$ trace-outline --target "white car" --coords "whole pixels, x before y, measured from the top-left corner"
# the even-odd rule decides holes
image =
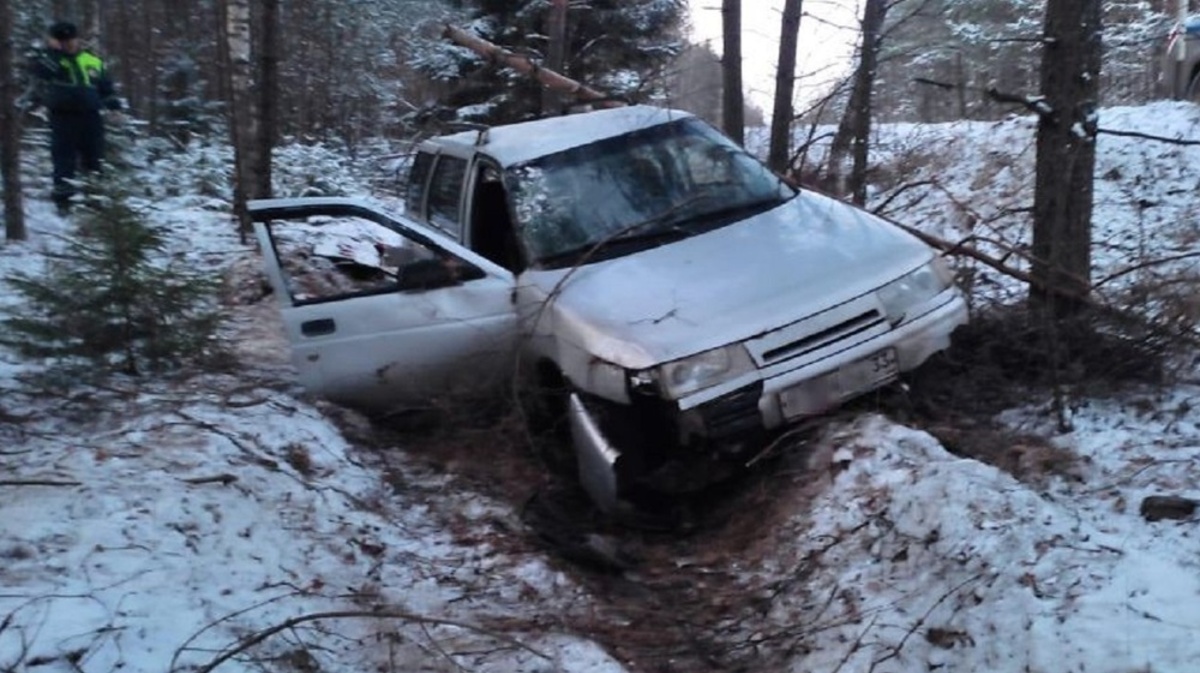
[[[421,144],[411,170],[406,215],[391,215],[352,200],[313,198],[256,201],[250,206],[302,383],[312,391],[349,405],[384,411],[481,390],[536,390],[569,417],[581,483],[598,504],[609,510],[653,474],[745,460],[760,448],[766,434],[887,384],[949,345],[952,331],[967,320],[967,306],[943,260],[929,247],[884,219],[826,196],[794,189],[713,128],[688,113],[643,105],[533,121],[436,138]]]

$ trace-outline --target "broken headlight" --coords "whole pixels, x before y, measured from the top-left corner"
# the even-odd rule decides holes
[[[953,273],[942,257],[935,257],[931,262],[882,287],[877,291],[877,295],[885,310],[889,323],[894,326],[904,321],[912,308],[926,302],[953,285]]]
[[[740,343],[707,351],[662,365],[658,371],[658,380],[662,389],[670,399],[678,399],[691,393],[736,377],[753,370],[755,366],[746,349]]]

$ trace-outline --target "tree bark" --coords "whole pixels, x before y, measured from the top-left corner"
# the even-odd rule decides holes
[[[20,128],[21,114],[17,107],[17,83],[14,78],[14,42],[12,32],[14,17],[11,0],[0,0],[0,172],[3,178],[3,208],[6,241],[24,240],[27,236],[23,208],[20,168]]]
[[[552,0],[547,12],[547,32],[549,40],[546,63],[546,67],[565,76],[567,27],[568,0]],[[542,98],[542,114],[552,113],[562,103],[560,93],[550,88],[544,88]]]
[[[259,164],[256,157],[258,128],[256,117],[256,103],[253,90],[253,62],[251,56],[251,21],[249,0],[225,0],[227,46],[230,62],[229,72],[230,90],[232,100],[230,126],[235,157],[234,186],[234,211],[243,241],[247,239],[251,224],[246,208],[246,203],[255,190],[253,168]]]
[[[599,107],[619,107],[625,105],[624,101],[615,100],[601,92],[549,69],[537,66],[529,57],[514,53],[448,24],[443,32],[445,37],[460,45],[468,48],[493,61],[501,64],[523,74],[533,76],[544,86],[573,95],[582,100],[590,102]]]
[[[741,0],[723,0],[722,9],[723,53],[722,58],[723,70],[723,108],[722,123],[725,133],[740,145],[744,145],[744,99],[742,69],[741,28]]]
[[[94,49],[101,50],[102,36],[101,13],[98,0],[82,0],[82,21],[79,27],[84,36],[91,40]]]
[[[849,193],[853,202],[859,205],[866,204],[866,177],[869,154],[872,111],[872,93],[877,70],[882,31],[888,8],[886,0],[866,0],[862,23],[863,36],[858,65],[853,76],[853,85],[848,105],[831,146],[830,155],[830,173],[836,182],[845,180],[838,192]],[[851,164],[847,173],[846,161],[848,157]]]
[[[796,77],[795,73],[797,56],[798,36],[802,10],[802,0],[785,0],[781,24],[779,57],[777,63],[775,94],[768,157],[768,166],[778,173],[786,173],[789,168],[791,130],[794,112],[793,104]]]
[[[253,173],[255,182],[252,198],[269,198],[273,195],[272,178],[272,155],[277,136],[278,108],[276,103],[279,95],[278,79],[280,54],[278,36],[280,27],[279,0],[261,0],[262,22],[261,52],[259,62],[259,84],[257,88],[258,98],[259,124]]]
[[[1037,134],[1036,177],[1033,220],[1031,305],[1056,318],[1072,316],[1084,305],[1078,298],[1087,296],[1091,269],[1091,227],[1098,86],[1102,55],[1101,30],[1101,0],[1050,0],[1046,8],[1040,90],[1047,108],[1040,114]]]

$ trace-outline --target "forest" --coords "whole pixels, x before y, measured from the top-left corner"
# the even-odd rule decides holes
[[[1194,202],[1200,153],[1200,77],[1182,51],[1200,32],[1186,0],[454,0],[0,0],[0,150],[5,238],[0,242],[0,673],[473,671],[560,673],[800,671],[1190,672],[1200,655],[1196,525],[1200,499],[1200,208]],[[416,185],[448,134],[481,148],[517,123],[562,121],[632,105],[687,111],[706,134],[819,215],[775,249],[817,246],[827,231],[875,221],[939,260],[928,265],[970,318],[918,368],[767,435],[727,478],[692,492],[667,473],[663,492],[614,513],[590,499],[560,428],[547,428],[507,359],[498,393],[482,400],[448,392],[382,415],[314,393],[302,380],[320,358],[295,346],[334,328],[321,293],[395,298],[437,315],[428,292],[469,286],[461,266],[406,286],[384,272],[390,255],[423,254],[393,243],[397,230],[432,248],[451,245]],[[121,108],[105,110],[106,164],[73,180],[71,208],[56,210],[51,113],[33,70],[54,22],[67,20],[108,70]],[[725,272],[705,285],[711,297],[756,278],[795,278],[746,256],[777,252],[763,239],[685,260]],[[630,325],[686,325],[691,307],[630,264],[617,287],[661,310]],[[560,272],[547,306],[587,279],[598,244],[562,268],[540,267],[497,295],[510,305],[541,276]],[[597,379],[629,396],[658,380],[598,358],[581,356]],[[598,414],[595,434],[660,436],[644,415]],[[337,216],[371,211],[402,227],[376,239]],[[591,187],[556,196],[588,214],[617,192]],[[830,277],[883,272],[852,260],[815,262]],[[274,239],[261,212],[301,214]],[[511,168],[498,160],[469,172],[480,184]],[[913,271],[860,297],[920,284]],[[621,316],[615,295],[600,294],[599,315]],[[557,328],[585,323],[570,311],[552,315]],[[576,149],[560,138],[532,138],[530,145]],[[693,330],[740,329],[729,316]],[[559,372],[550,394],[580,389]],[[697,370],[730,365],[700,351]],[[333,216],[297,204],[332,203]],[[910,318],[884,311],[892,329]],[[848,366],[821,375],[841,382]]]

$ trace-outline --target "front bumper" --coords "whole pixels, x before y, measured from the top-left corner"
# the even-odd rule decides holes
[[[722,441],[755,429],[770,430],[794,421],[820,413],[894,381],[898,375],[916,368],[934,354],[949,347],[952,331],[967,322],[967,306],[961,294],[954,291],[949,298],[932,310],[876,337],[863,341],[820,360],[792,368],[780,366],[761,372],[762,378],[698,402],[686,398],[680,401],[681,442],[689,443],[701,437],[710,441]],[[881,362],[894,358],[894,366],[875,366],[872,359],[882,355]],[[873,375],[872,368],[878,369],[878,375]]]
[[[935,353],[949,347],[952,332],[967,321],[967,306],[960,292],[952,291],[932,302],[937,307],[883,334],[856,343],[819,360],[788,368],[786,361],[758,373],[759,377],[713,394],[711,388],[679,401],[674,425],[681,445],[742,446],[755,435],[819,413],[893,381],[901,373],[914,369]],[[569,415],[580,480],[586,491],[603,510],[610,511],[617,507],[623,490],[617,464],[625,447],[616,447],[604,433],[596,415],[577,394],[570,397]],[[876,375],[868,366],[878,362],[887,363]]]

